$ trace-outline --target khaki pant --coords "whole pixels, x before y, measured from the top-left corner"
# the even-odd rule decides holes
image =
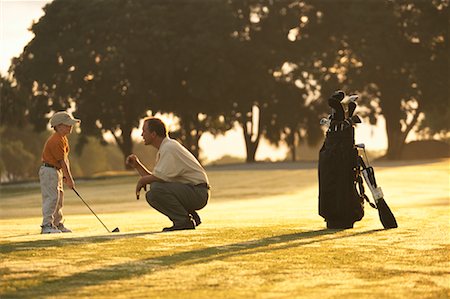
[[[57,226],[61,223],[63,223],[63,215],[62,210],[64,197],[63,184],[63,175],[62,170],[58,170],[54,168],[49,167],[41,166],[39,170],[39,175],[42,197],[42,209],[43,219],[42,226]]]

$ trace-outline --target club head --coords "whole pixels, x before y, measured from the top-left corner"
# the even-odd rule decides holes
[[[332,98],[334,98],[340,102],[344,99],[345,95],[345,93],[343,91],[339,90],[335,92],[332,96]]]
[[[350,118],[352,117],[354,112],[356,108],[356,103],[352,101],[352,103],[351,101],[348,105],[348,117]]]
[[[332,118],[333,120],[340,121],[344,120],[345,113],[341,103],[340,102],[337,97],[332,96],[332,97],[328,99],[328,105],[332,108],[334,113],[333,114]]]
[[[331,119],[326,118],[322,118],[320,121],[320,125],[325,125],[329,126],[331,121],[329,120]]]
[[[361,119],[356,115],[354,115],[350,118],[352,122],[352,123],[356,124],[358,123],[362,123]]]
[[[111,231],[113,232],[120,232],[119,228],[117,227],[113,230]]]
[[[350,97],[349,95],[348,101],[350,102],[354,102],[360,97],[357,95],[351,95]]]

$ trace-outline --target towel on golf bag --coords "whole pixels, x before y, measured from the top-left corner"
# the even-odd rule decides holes
[[[357,162],[358,154],[357,150],[354,146],[354,127],[348,127],[341,130],[327,132],[325,140],[319,154],[319,165],[318,169],[319,179],[319,215],[323,217],[327,223],[327,227],[337,229],[352,228],[354,223],[362,219],[364,215],[364,200],[359,194],[356,188],[358,175],[357,170]]]

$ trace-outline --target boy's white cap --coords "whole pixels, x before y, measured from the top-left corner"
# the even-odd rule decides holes
[[[72,126],[78,123],[81,123],[81,120],[75,118],[67,112],[65,111],[61,111],[54,113],[50,120],[51,127],[54,127],[60,124],[63,124]]]

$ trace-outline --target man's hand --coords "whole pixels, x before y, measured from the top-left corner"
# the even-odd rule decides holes
[[[138,182],[136,186],[136,199],[139,200],[140,195],[140,191],[143,187],[146,192],[147,190],[147,185],[146,181],[149,179],[145,177],[142,177]]]
[[[133,154],[129,155],[126,159],[126,164],[131,167],[134,168],[135,168],[140,164],[140,160],[138,158],[135,154]]]

